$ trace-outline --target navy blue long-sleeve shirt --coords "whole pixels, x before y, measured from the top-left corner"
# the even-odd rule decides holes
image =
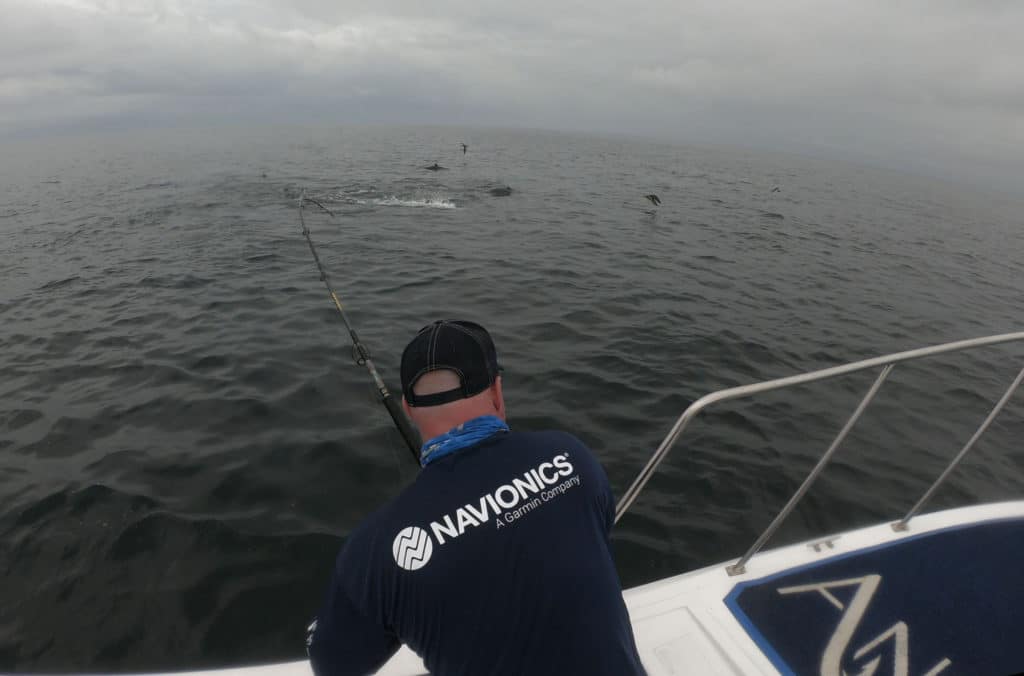
[[[338,557],[327,597],[307,641],[312,665],[318,675],[366,674],[377,670],[404,642],[421,657],[432,674],[443,676],[578,674],[626,676],[643,673],[610,547],[609,533],[613,524],[614,502],[605,473],[590,451],[577,439],[562,432],[502,433],[429,464],[403,493],[361,524],[348,538]]]

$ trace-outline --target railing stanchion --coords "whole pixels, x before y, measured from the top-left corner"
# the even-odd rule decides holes
[[[976,442],[984,433],[1004,407],[1014,392],[1024,380],[1024,367],[1013,382],[974,434],[937,479],[926,492],[902,519],[892,525],[893,531],[906,531],[908,523],[926,503],[930,500],[941,485],[959,464]]]
[[[768,540],[793,510],[823,470],[849,432],[873,399],[884,382],[895,366],[890,363],[885,366],[844,426],[835,438],[830,446],[798,489],[779,513],[743,556],[734,564],[725,568],[730,575],[737,575],[745,572],[745,564]]]

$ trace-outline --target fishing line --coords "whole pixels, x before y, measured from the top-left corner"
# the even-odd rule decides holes
[[[335,214],[317,200],[307,197],[304,189],[299,196],[299,216],[303,234],[308,244],[323,282],[348,331],[352,344],[352,357],[355,364],[365,366],[373,379],[379,396],[417,464],[419,464],[421,443],[419,436],[402,409],[400,404],[391,394],[377,370],[367,349],[362,343],[350,322],[322,264],[308,228],[305,223],[303,213],[306,201],[314,204],[333,218]]]

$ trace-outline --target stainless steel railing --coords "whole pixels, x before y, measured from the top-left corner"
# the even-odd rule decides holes
[[[713,392],[697,400],[683,412],[617,505],[615,516],[616,523],[631,506],[687,426],[702,410],[715,403],[749,396],[765,392],[832,378],[881,366],[880,373],[851,416],[801,485],[765,530],[738,561],[727,568],[730,575],[742,574],[749,559],[760,550],[788,516],[818,477],[854,425],[875,396],[897,363],[985,346],[1024,340],[1024,332],[1016,332],[954,342],[887,355],[811,372]],[[971,438],[921,498],[901,520],[893,524],[894,530],[905,530],[909,521],[934,494],[986,430],[1024,379],[1024,367]]]

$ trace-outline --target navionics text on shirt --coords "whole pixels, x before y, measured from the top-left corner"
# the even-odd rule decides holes
[[[494,518],[495,528],[504,528],[582,483],[579,475],[573,475],[574,469],[567,453],[560,453],[520,476],[456,510],[430,523],[430,533],[419,527],[411,526],[400,530],[393,543],[393,554],[397,564],[407,570],[416,570],[426,565],[433,553],[434,541],[439,546],[464,534],[467,529],[479,527]]]

